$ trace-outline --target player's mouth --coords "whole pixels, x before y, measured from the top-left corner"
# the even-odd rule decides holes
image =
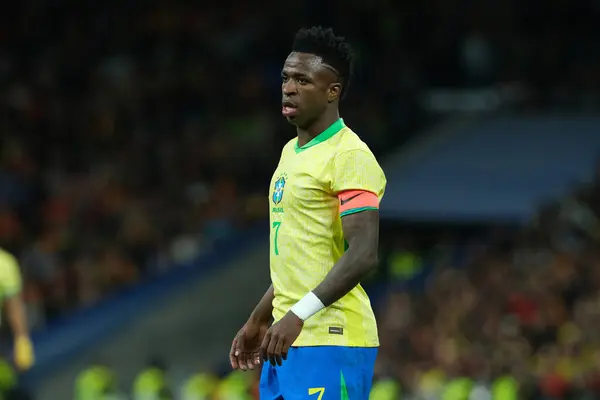
[[[296,115],[298,109],[297,105],[289,101],[283,101],[282,104],[282,115],[286,117],[292,117]]]

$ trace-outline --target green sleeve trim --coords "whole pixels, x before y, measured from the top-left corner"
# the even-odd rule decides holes
[[[342,217],[353,214],[359,213],[365,211],[376,211],[379,209],[376,207],[359,207],[361,208],[350,209],[340,213],[340,217]]]

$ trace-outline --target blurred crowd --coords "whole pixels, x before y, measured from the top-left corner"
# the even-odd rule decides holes
[[[393,222],[383,223],[381,266],[365,283],[378,316],[381,345],[377,362],[372,400],[590,400],[600,398],[600,334],[597,327],[600,323],[600,162],[594,181],[578,186],[565,197],[541,206],[534,218],[525,226],[452,226],[445,224],[428,225]],[[178,385],[172,385],[167,368],[149,365],[132,383],[133,394],[146,387],[157,392],[161,390],[179,399],[257,400],[260,372],[226,372],[218,376],[202,370]],[[81,385],[92,371],[100,375],[99,380],[116,391],[116,379],[105,366],[98,365],[82,372],[76,385]]]
[[[594,39],[600,2],[427,0],[414,2],[339,0],[284,3],[268,0],[259,7],[239,1],[182,5],[167,1],[141,2],[88,2],[25,0],[8,4],[0,19],[0,244],[20,257],[32,327],[41,327],[48,319],[99,300],[108,294],[180,264],[188,262],[265,215],[266,184],[284,143],[294,135],[279,115],[279,70],[298,27],[315,24],[330,25],[353,41],[358,57],[357,74],[341,113],[379,156],[397,147],[436,118],[422,106],[422,95],[429,87],[487,87],[517,82],[530,89],[526,109],[591,110],[600,105],[600,43]],[[592,329],[600,311],[594,292],[600,282],[594,267],[600,253],[596,240],[597,186],[589,186],[556,205],[544,207],[535,223],[498,247],[478,243],[460,247],[449,234],[427,253],[405,249],[412,241],[401,235],[390,256],[406,282],[419,275],[426,292],[418,297],[401,290],[390,295],[382,317],[382,373],[400,381],[405,392],[424,394],[432,381],[466,375],[483,380],[507,370],[532,393],[590,390],[596,385],[597,342]],[[447,257],[458,248],[467,250],[459,263]],[[426,280],[418,270],[434,265]]]
[[[26,283],[25,294],[34,327],[73,308],[97,302],[103,296],[178,263],[189,262],[221,240],[266,214],[267,183],[283,144],[295,134],[280,116],[279,70],[291,46],[294,31],[301,26],[277,18],[283,8],[264,4],[269,13],[241,2],[222,9],[205,6],[182,7],[165,1],[131,7],[120,2],[75,3],[27,0],[12,3],[2,17],[0,60],[0,243],[19,256]],[[354,84],[354,100],[347,105],[346,121],[361,132],[376,149],[382,150],[406,138],[420,122],[419,114],[410,110],[416,96],[397,96],[399,104],[386,103],[383,96],[384,87],[377,80],[396,73],[391,69],[383,74],[366,73]],[[390,67],[397,62],[378,46],[365,46],[359,47],[365,57]],[[406,111],[394,118],[382,118],[391,106]],[[372,32],[374,43],[383,43],[383,32]]]
[[[461,233],[456,228],[452,234],[429,231],[416,239],[401,233],[390,239],[382,273],[390,284],[390,291],[382,301],[379,322],[382,342],[378,368],[379,379],[396,379],[408,399],[460,399],[468,397],[444,397],[444,393],[462,382],[462,390],[473,399],[487,399],[495,380],[510,377],[520,399],[590,399],[600,397],[600,335],[597,328],[600,320],[600,167],[595,182],[578,187],[564,198],[542,206],[534,220],[524,228]]]

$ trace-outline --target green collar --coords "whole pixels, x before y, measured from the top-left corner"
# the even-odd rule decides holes
[[[295,152],[299,153],[307,149],[316,145],[329,139],[341,130],[341,129],[345,127],[344,120],[341,118],[335,122],[331,125],[324,131],[315,137],[310,141],[304,145],[300,147],[296,140],[295,148]]]

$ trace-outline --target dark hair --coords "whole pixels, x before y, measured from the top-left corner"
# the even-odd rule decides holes
[[[331,28],[318,27],[304,28],[300,29],[296,34],[292,49],[293,52],[311,53],[322,58],[323,62],[336,70],[342,84],[342,97],[346,94],[354,71],[354,54],[351,47],[344,37],[336,36]]]

